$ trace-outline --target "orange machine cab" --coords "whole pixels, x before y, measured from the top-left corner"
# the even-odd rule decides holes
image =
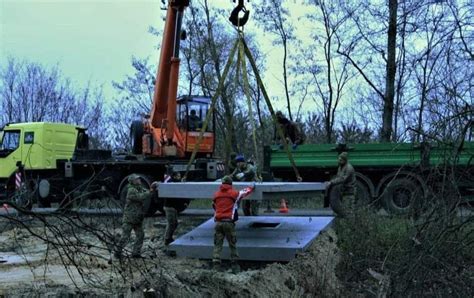
[[[143,148],[143,154],[161,157],[167,156],[184,157],[189,157],[194,149],[196,145],[206,117],[209,110],[210,98],[202,96],[181,96],[176,101],[176,121],[177,127],[174,128],[173,140],[174,146],[166,146],[166,133],[167,131],[166,122],[159,128],[151,127],[150,118],[146,117],[144,121]],[[215,144],[214,131],[214,117],[208,122],[207,127],[197,153],[197,157],[209,157],[213,153]]]

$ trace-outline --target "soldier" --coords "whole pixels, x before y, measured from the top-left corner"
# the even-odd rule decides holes
[[[298,145],[304,144],[305,137],[304,133],[301,129],[298,123],[289,120],[285,117],[281,111],[277,111],[276,114],[277,122],[280,126],[283,132],[284,136],[287,141],[292,143],[292,149],[296,149]],[[276,136],[275,140],[279,140],[281,141],[277,131],[275,132]],[[280,143],[280,147],[283,148],[283,143]]]
[[[342,152],[338,157],[338,163],[339,165],[336,177],[326,183],[326,190],[337,185],[341,185],[341,190],[342,202],[348,207],[350,203],[355,201],[355,184],[356,180],[355,175],[355,171],[352,165],[348,161],[348,156],[347,152]],[[331,206],[336,213],[342,216],[344,216],[346,212],[341,204],[341,199],[339,196],[331,202]]]
[[[252,165],[245,161],[245,157],[242,155],[238,155],[235,160],[237,166],[233,173],[232,172],[231,178],[236,181],[258,181],[256,170],[256,167]],[[244,215],[248,216],[252,215],[253,216],[257,216],[258,214],[260,202],[253,200],[245,200],[242,205],[242,210],[243,208]]]
[[[144,218],[143,207],[145,200],[149,199],[156,190],[156,183],[152,183],[152,188],[149,192],[141,183],[140,177],[135,174],[131,174],[128,179],[129,184],[126,197],[126,202],[123,213],[122,224],[122,235],[118,245],[115,250],[114,255],[117,258],[121,258],[122,250],[128,242],[130,238],[132,229],[133,229],[136,238],[133,247],[132,258],[141,258],[141,250],[143,243],[144,237],[143,222]]]
[[[196,110],[192,109],[190,112],[190,116],[189,114],[188,119],[189,130],[194,131],[195,131],[201,128],[202,126],[201,118],[196,114]]]
[[[178,225],[178,209],[181,203],[183,202],[182,199],[170,198],[164,198],[164,211],[166,216],[167,224],[164,237],[164,242],[165,246],[167,246],[174,241],[173,235]],[[173,172],[171,177],[167,178],[164,182],[181,182],[181,176],[180,172]]]
[[[237,162],[235,160],[236,156],[237,158],[237,153],[233,152],[230,153],[229,168],[229,173],[233,173],[237,167]]]
[[[229,245],[232,271],[234,273],[240,272],[240,267],[237,261],[239,257],[237,250],[236,243],[237,241],[235,229],[235,221],[237,221],[237,207],[239,196],[239,192],[232,188],[232,179],[228,176],[224,176],[218,191],[214,194],[213,201],[213,207],[215,211],[214,219],[216,223],[215,225],[213,259],[213,269],[217,270],[221,270],[221,252],[223,247],[224,239],[227,239]]]

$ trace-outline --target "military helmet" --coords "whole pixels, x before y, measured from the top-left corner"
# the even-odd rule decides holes
[[[222,183],[223,184],[227,184],[232,185],[232,181],[233,182],[231,177],[229,176],[225,176],[221,179]]]
[[[236,155],[235,162],[245,162],[245,157],[242,155],[238,155],[237,157]]]
[[[343,152],[339,154],[339,158],[340,158],[346,161],[348,160],[348,154],[347,152]]]
[[[132,174],[128,176],[128,182],[131,183],[135,180],[140,178],[140,176],[136,174]]]

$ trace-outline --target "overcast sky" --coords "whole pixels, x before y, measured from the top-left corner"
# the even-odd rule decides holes
[[[0,0],[0,64],[4,65],[9,56],[40,63],[47,66],[58,65],[64,75],[82,87],[89,81],[94,85],[103,85],[106,96],[110,98],[115,94],[110,81],[122,81],[127,74],[132,74],[131,57],[150,57],[156,64],[159,54],[156,50],[156,43],[161,41],[147,32],[150,25],[162,29],[164,12],[159,9],[162,7],[161,0],[103,0],[99,1],[89,0]],[[274,80],[280,72],[278,60],[270,59],[266,79]],[[271,43],[270,37],[263,35],[258,38],[264,52],[269,55],[273,54],[277,51],[272,46],[264,46]],[[211,0],[212,4],[231,11],[235,4],[230,0]],[[248,27],[253,27],[252,18]],[[251,10],[252,1],[247,5]]]
[[[55,1],[25,0],[0,0],[0,63],[4,64],[8,56],[41,63],[46,66],[58,64],[65,75],[82,86],[89,80],[94,84],[103,84],[107,94],[111,92],[110,81],[123,79],[125,75],[132,72],[131,61],[131,56],[144,57],[153,57],[157,56],[154,50],[157,39],[147,32],[149,25],[159,26],[163,24],[160,11],[160,1],[136,1],[114,0],[110,1],[70,0]]]

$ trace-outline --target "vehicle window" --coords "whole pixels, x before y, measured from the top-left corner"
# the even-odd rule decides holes
[[[188,115],[188,121],[189,129],[192,130],[197,130],[201,128],[206,118],[206,117],[208,110],[208,106],[205,104],[194,103],[190,103],[188,107],[189,114]],[[207,124],[207,128],[206,131],[211,131],[212,129],[212,121],[211,121]]]
[[[12,150],[12,151],[18,148],[19,147],[20,139],[20,131],[4,131],[4,133],[0,146],[0,150]]]
[[[178,120],[177,122],[180,128],[185,129],[186,129],[186,118],[187,120],[186,113],[186,106],[185,104],[181,104],[177,106],[178,110],[177,114]]]
[[[34,132],[25,132],[24,137],[24,144],[33,144],[34,142]]]

